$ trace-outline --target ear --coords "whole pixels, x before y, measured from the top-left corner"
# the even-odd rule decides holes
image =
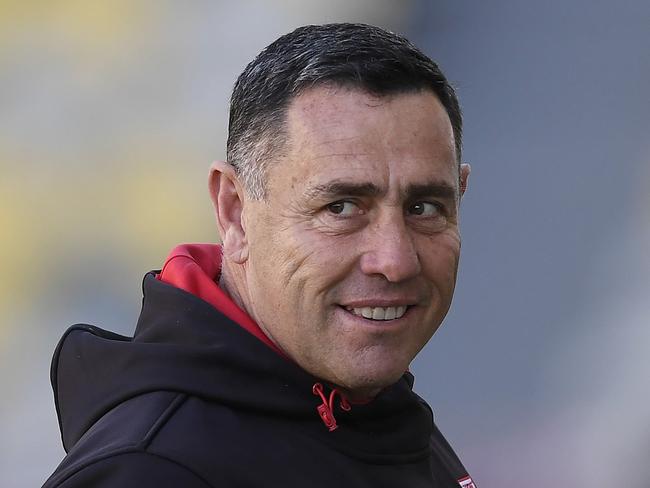
[[[460,174],[459,178],[460,184],[460,193],[462,198],[468,187],[469,176],[471,172],[471,168],[470,164],[466,163],[462,163],[460,166]]]
[[[234,169],[228,162],[216,161],[210,166],[209,181],[209,190],[215,213],[218,231],[221,236],[224,256],[239,264],[243,264],[248,259],[248,247],[245,224],[243,218],[243,209],[246,195]]]

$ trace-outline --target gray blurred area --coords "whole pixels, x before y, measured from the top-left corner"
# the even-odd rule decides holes
[[[462,204],[463,252],[455,302],[444,325],[414,363],[417,390],[433,405],[436,420],[481,488],[549,487],[646,488],[650,485],[650,380],[650,55],[650,3],[646,1],[429,1],[421,0],[192,2],[149,1],[69,2],[0,2],[0,382],[0,487],[39,486],[63,457],[48,375],[52,350],[68,324],[87,321],[121,333],[131,333],[139,312],[142,274],[161,265],[167,252],[178,242],[217,241],[205,184],[210,160],[224,157],[228,96],[237,74],[262,47],[299,24],[362,20],[404,33],[440,64],[458,89],[465,115],[465,159],[473,164],[470,186]]]
[[[521,486],[650,487],[647,457],[650,450],[650,353],[650,142],[650,3],[641,1],[597,2],[575,0],[568,2],[419,2],[410,30],[412,38],[441,63],[458,86],[466,117],[465,159],[475,164],[463,212],[464,253],[453,313],[417,364],[420,388],[436,407],[439,422],[459,447],[481,486],[510,487]]]

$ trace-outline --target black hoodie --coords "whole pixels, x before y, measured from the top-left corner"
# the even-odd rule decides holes
[[[465,469],[435,426],[429,406],[412,391],[413,377],[409,372],[367,404],[350,406],[335,393],[329,401],[338,428],[328,429],[323,420],[323,402],[313,385],[323,383],[275,352],[202,299],[159,280],[151,273],[145,276],[143,307],[133,339],[87,325],[75,325],[65,333],[54,354],[51,376],[66,457],[45,484],[44,488],[109,487],[247,487],[270,486],[295,487],[473,487]],[[326,400],[332,391],[325,385],[321,386]]]

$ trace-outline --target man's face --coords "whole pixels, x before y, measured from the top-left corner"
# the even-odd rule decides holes
[[[427,91],[377,98],[361,91],[320,86],[296,97],[287,111],[288,141],[284,158],[270,167],[265,201],[246,201],[242,215],[250,254],[244,264],[250,313],[274,342],[306,371],[360,396],[371,395],[398,380],[441,323],[451,304],[460,250],[458,222],[459,179],[452,128],[444,108],[434,94]]]

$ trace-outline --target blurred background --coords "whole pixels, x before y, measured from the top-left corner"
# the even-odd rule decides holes
[[[59,337],[71,323],[86,322],[131,335],[140,308],[142,274],[160,267],[168,251],[177,243],[218,240],[205,184],[210,160],[224,157],[229,93],[236,77],[257,52],[280,35],[302,24],[347,21],[369,22],[405,34],[441,65],[458,89],[465,114],[465,158],[474,165],[469,190],[462,205],[464,247],[455,302],[445,324],[415,362],[416,389],[431,403],[438,423],[481,488],[604,487],[648,488],[650,481],[650,213],[650,3],[645,0],[611,2],[587,0],[515,1],[348,0],[310,1],[42,1],[0,0],[0,486],[13,488],[40,486],[63,456],[49,381],[50,358]]]

